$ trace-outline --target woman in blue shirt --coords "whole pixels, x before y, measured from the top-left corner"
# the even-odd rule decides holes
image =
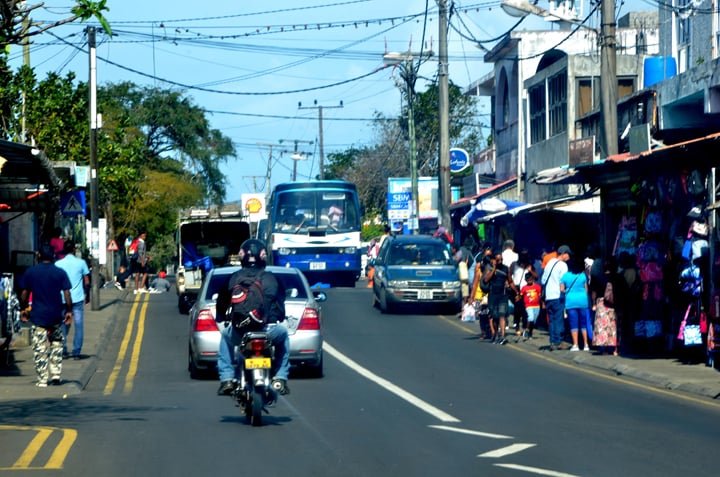
[[[584,268],[584,264],[574,257],[568,262],[569,270],[562,277],[560,283],[560,290],[565,294],[565,309],[570,326],[572,341],[571,351],[579,351],[578,340],[578,329],[583,336],[584,351],[590,351],[590,344],[588,339],[587,326],[590,321],[589,292],[588,280]]]

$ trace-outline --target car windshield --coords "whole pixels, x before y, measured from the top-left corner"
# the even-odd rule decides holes
[[[388,265],[448,265],[452,263],[449,252],[443,244],[439,243],[394,243],[389,251]]]

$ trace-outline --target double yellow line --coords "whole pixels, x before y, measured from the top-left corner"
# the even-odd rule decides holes
[[[108,395],[112,394],[115,388],[128,352],[133,334],[136,318],[137,320],[137,331],[132,346],[127,373],[125,379],[123,390],[124,395],[132,392],[134,381],[137,371],[144,333],[146,314],[149,301],[149,293],[140,293],[135,296],[128,321],[115,364],[106,384],[103,394]],[[140,308],[140,312],[138,317],[138,308]]]
[[[30,442],[16,461],[9,467],[0,467],[0,471],[19,470],[55,470],[62,469],[66,458],[77,437],[77,431],[73,429],[38,426],[26,426],[0,425],[0,431],[11,431],[34,432],[35,436]],[[48,439],[54,432],[60,432],[62,436],[44,465],[38,466],[31,466],[37,457]]]

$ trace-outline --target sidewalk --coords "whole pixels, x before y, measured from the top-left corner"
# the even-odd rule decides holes
[[[60,398],[80,393],[86,386],[97,369],[98,360],[102,357],[115,325],[115,314],[119,309],[116,305],[124,300],[127,295],[132,300],[132,290],[120,290],[113,288],[100,288],[100,305],[99,310],[92,311],[90,305],[85,307],[84,328],[84,340],[81,360],[67,359],[63,360],[61,385],[39,388],[35,386],[36,374],[34,369],[32,349],[29,345],[29,327],[24,329],[15,337],[8,356],[9,364],[4,362],[4,353],[0,365],[0,401],[52,398]]]
[[[92,311],[88,305],[85,315],[85,340],[82,351],[84,360],[63,360],[62,385],[38,388],[34,385],[36,378],[32,358],[32,349],[21,339],[16,340],[11,349],[9,367],[0,362],[0,401],[52,398],[60,398],[80,393],[88,383],[97,369],[98,360],[102,358],[116,323],[115,316],[119,309],[116,305],[126,300],[132,300],[133,295],[126,290],[121,291],[114,288],[100,289],[100,310]],[[720,372],[701,363],[684,363],[675,357],[599,355],[595,352],[547,351],[542,350],[548,343],[547,331],[537,329],[533,340],[515,342],[515,336],[508,334],[508,347],[517,347],[540,358],[548,359],[625,376],[652,386],[720,400]],[[461,323],[475,333],[479,333],[479,327],[476,323]],[[485,346],[500,346],[485,342],[480,342]]]
[[[664,356],[652,355],[629,355],[613,356],[609,354],[601,354],[594,350],[589,352],[564,350],[547,351],[549,339],[547,330],[535,329],[533,339],[526,341],[521,339],[517,342],[513,330],[508,330],[507,335],[508,342],[505,346],[520,347],[523,351],[553,360],[562,361],[582,367],[591,368],[613,373],[618,376],[625,376],[651,386],[681,392],[713,399],[720,400],[720,371],[697,361],[685,362],[670,353]],[[464,324],[470,326],[479,333],[478,322]],[[481,343],[488,346],[501,346],[485,341]]]

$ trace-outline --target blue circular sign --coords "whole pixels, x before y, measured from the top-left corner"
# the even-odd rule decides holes
[[[468,153],[464,149],[458,148],[450,148],[450,171],[454,173],[460,172],[470,166],[470,159]]]

